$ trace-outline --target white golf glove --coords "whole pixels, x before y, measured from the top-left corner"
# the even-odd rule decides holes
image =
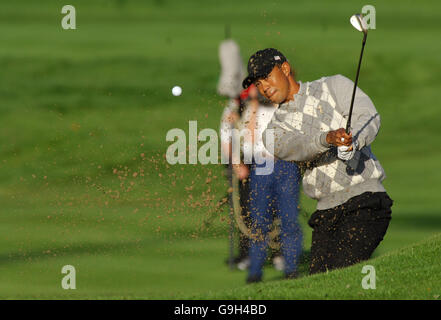
[[[339,159],[347,161],[352,159],[354,156],[358,146],[356,142],[354,143],[352,143],[352,150],[347,150],[351,148],[347,146],[340,146],[336,149],[338,149],[338,157]]]

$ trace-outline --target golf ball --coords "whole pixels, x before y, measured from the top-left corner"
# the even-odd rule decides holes
[[[175,96],[180,96],[182,93],[182,88],[179,86],[174,86],[172,89],[172,94]]]

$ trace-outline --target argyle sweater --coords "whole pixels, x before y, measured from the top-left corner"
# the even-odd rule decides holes
[[[371,150],[371,145],[378,133],[380,126],[380,117],[371,100],[361,89],[357,88],[356,92],[351,123],[351,130],[354,140],[358,146],[354,157],[348,161],[340,160],[337,156],[337,148],[326,143],[326,136],[329,131],[346,127],[354,83],[349,79],[341,75],[335,75],[310,82],[304,83],[300,82],[300,89],[294,96],[294,100],[279,105],[263,135],[264,143],[268,150],[273,150],[276,157],[284,160],[296,162],[305,169],[303,176],[303,190],[309,197],[318,200],[317,209],[322,210],[334,207],[343,204],[351,198],[368,191],[373,192],[385,192],[382,181],[385,177],[385,172]],[[268,130],[272,130],[274,140],[274,146],[267,146]]]

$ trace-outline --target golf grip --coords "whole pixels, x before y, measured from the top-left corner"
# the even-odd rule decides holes
[[[364,49],[367,37],[367,33],[364,33],[361,52],[358,65],[355,82],[354,81],[354,86],[352,95],[350,108],[349,113],[349,115],[346,127],[346,133],[348,133],[349,135],[350,130],[352,114],[353,109],[353,105],[355,97],[356,90],[358,82],[360,68]]]

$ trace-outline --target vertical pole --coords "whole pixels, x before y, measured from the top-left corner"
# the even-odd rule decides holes
[[[230,223],[229,242],[229,260],[228,262],[230,270],[233,270],[234,268],[234,228],[234,214],[230,207]]]

